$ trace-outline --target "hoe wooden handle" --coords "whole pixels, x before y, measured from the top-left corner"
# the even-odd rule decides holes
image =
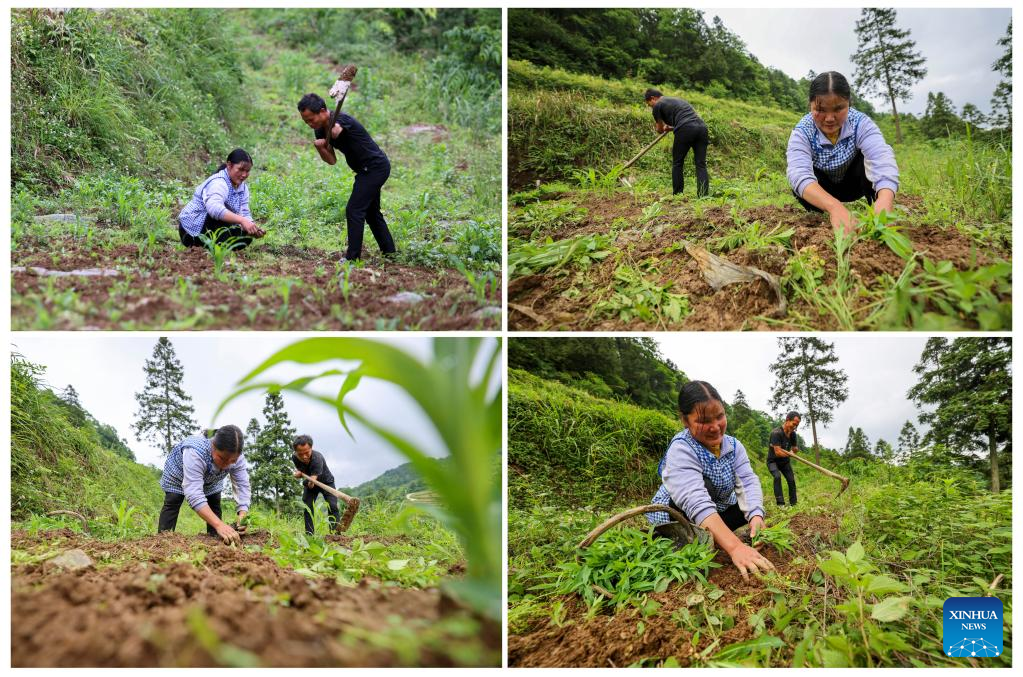
[[[825,475],[838,480],[842,483],[842,487],[837,496],[840,496],[848,487],[850,483],[849,477],[847,478],[807,460],[796,454],[789,452],[789,457],[794,458],[807,465],[815,469]]]
[[[317,480],[312,479],[309,475],[300,472],[301,477],[345,502],[346,509],[338,526],[338,531],[346,531],[350,526],[360,506],[360,499],[348,495]]]
[[[639,153],[623,166],[623,170],[627,169],[637,161],[651,149],[672,130],[668,130],[663,132],[652,142],[640,151]]]

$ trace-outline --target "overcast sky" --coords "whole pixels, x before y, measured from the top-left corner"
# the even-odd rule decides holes
[[[143,364],[151,355],[158,336],[128,336],[79,332],[73,336],[31,334],[14,336],[13,349],[32,362],[46,365],[45,382],[58,392],[71,383],[78,392],[81,403],[97,420],[114,426],[121,437],[126,438],[138,461],[163,467],[159,449],[135,439],[131,427],[137,407],[134,395],[145,387]],[[236,424],[244,431],[253,416],[265,425],[262,411],[266,393],[251,392],[233,401],[213,422],[214,410],[240,379],[279,349],[303,337],[267,334],[222,335],[210,333],[170,338],[184,370],[184,388],[191,397],[200,426]],[[293,393],[284,393],[286,410],[297,432],[312,435],[315,449],[323,453],[339,487],[350,487],[374,478],[386,470],[405,463],[406,459],[363,427],[351,421],[355,442],[343,431],[335,410]],[[410,437],[435,457],[447,453],[433,426],[411,398],[396,386],[373,379],[364,379],[346,401],[375,422]],[[422,359],[430,354],[432,339],[413,337],[381,338]],[[268,376],[282,380],[318,373],[331,367],[284,364],[267,371]],[[341,380],[335,379],[330,387],[319,388],[320,393],[335,396]]]
[[[897,27],[909,31],[918,51],[926,60],[927,76],[913,88],[913,97],[905,103],[897,102],[900,111],[919,115],[925,111],[928,92],[942,91],[950,97],[958,112],[966,102],[972,103],[985,113],[990,113],[990,99],[1001,76],[990,68],[1005,50],[996,44],[1004,35],[1011,16],[1011,9],[901,9],[897,10]],[[762,64],[779,69],[797,80],[812,70],[818,73],[830,70],[840,71],[853,82],[853,69],[850,58],[857,48],[855,24],[861,13],[859,8],[837,9],[725,9],[703,8],[708,24],[717,14],[727,27],[744,41],[748,49]],[[890,111],[890,106],[885,99],[870,98],[878,111]]]
[[[818,425],[819,443],[829,448],[844,449],[850,426],[863,428],[873,446],[880,437],[895,445],[904,422],[910,419],[923,432],[917,418],[919,411],[906,393],[918,381],[911,370],[918,362],[928,337],[910,335],[884,336],[863,334],[825,339],[835,345],[838,364],[848,375],[848,399],[835,410],[833,423],[823,429]],[[777,414],[768,405],[775,380],[768,367],[780,353],[776,337],[762,334],[734,333],[712,335],[689,333],[656,336],[663,355],[670,360],[692,380],[703,380],[712,384],[730,404],[737,390],[742,390],[751,406],[771,414]],[[805,418],[798,431],[809,444],[812,440],[809,421]]]

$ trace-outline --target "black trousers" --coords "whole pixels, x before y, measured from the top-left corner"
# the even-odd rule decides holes
[[[709,191],[709,176],[706,164],[706,154],[709,141],[709,132],[705,125],[688,125],[679,129],[674,130],[674,140],[672,148],[672,180],[673,194],[679,194],[683,192],[684,184],[684,162],[691,148],[693,150],[697,181],[697,196],[706,196]]]
[[[181,507],[185,499],[183,494],[165,492],[165,500],[160,513],[157,532],[174,531]],[[221,503],[221,492],[206,496],[209,507],[218,518],[222,518]],[[216,536],[217,532],[213,527],[207,524],[207,534]]]
[[[725,510],[717,512],[728,528],[733,532],[748,524],[744,514],[737,503],[730,506]],[[675,523],[670,523],[655,527],[655,531],[658,535],[674,539],[676,535]],[[678,510],[688,519],[690,518],[670,499],[669,506]]]
[[[842,202],[851,202],[865,197],[869,205],[873,204],[876,198],[872,183],[868,180],[865,173],[864,159],[862,152],[858,151],[841,182],[834,182],[821,170],[814,168],[814,173],[820,186],[833,197]],[[805,200],[793,191],[800,204],[808,211],[822,213],[823,211]]]
[[[348,241],[346,259],[353,260],[361,258],[364,227],[368,221],[372,233],[382,253],[389,254],[396,251],[393,239],[381,211],[381,191],[390,174],[390,163],[386,161],[373,165],[363,172],[357,173],[352,191],[346,207],[347,233]]]
[[[217,244],[233,241],[233,249],[243,249],[252,243],[252,237],[246,234],[243,228],[239,225],[217,220],[207,215],[200,233],[212,238]],[[179,224],[179,236],[182,244],[188,247],[195,247],[206,246],[200,237],[191,235]]]
[[[329,515],[328,520],[331,532],[335,530],[340,517],[337,497],[315,486],[311,489],[304,484],[302,500],[306,507],[304,514],[305,532],[308,534],[314,534],[314,529],[313,514],[315,501],[318,494],[322,494],[323,498],[327,502]]]
[[[796,505],[797,500],[794,474],[791,466],[791,462],[787,459],[781,459],[774,461],[769,461],[767,465],[769,471],[774,478],[773,485],[776,501],[778,505],[784,505],[784,498],[782,484],[782,476],[785,477],[788,487],[789,499],[790,505]]]

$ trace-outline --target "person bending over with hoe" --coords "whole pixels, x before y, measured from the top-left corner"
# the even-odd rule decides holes
[[[206,179],[196,190],[192,199],[179,214],[179,238],[186,247],[204,246],[203,236],[219,244],[226,244],[233,249],[240,249],[249,245],[253,238],[261,238],[266,233],[252,220],[249,208],[249,190],[246,181],[252,168],[252,159],[245,150],[238,148],[230,153],[225,162],[221,164],[216,173]]]
[[[239,532],[221,520],[221,494],[225,477],[229,475],[233,486],[239,524],[243,523],[249,509],[251,492],[246,460],[242,457],[244,439],[241,430],[235,425],[226,425],[216,430],[211,440],[201,435],[187,437],[172,448],[166,460],[160,485],[165,492],[165,499],[159,518],[158,532],[174,531],[182,503],[187,500],[190,506],[207,524],[207,534],[220,537],[227,545],[240,543]]]
[[[671,538],[681,545],[699,539],[701,534],[696,525],[710,532],[716,545],[726,551],[745,581],[751,572],[774,570],[774,565],[757,550],[741,541],[733,532],[748,524],[753,536],[764,527],[763,496],[759,479],[753,471],[746,450],[736,438],[725,434],[727,422],[723,401],[714,387],[705,381],[690,381],[680,390],[678,401],[680,420],[686,428],[672,439],[659,467],[662,485],[652,499],[653,504],[667,505],[688,518],[685,523],[671,522],[667,512],[648,512],[647,518],[659,535]]]
[[[689,102],[680,98],[663,96],[659,90],[651,88],[646,90],[644,97],[646,105],[652,108],[656,132],[661,133],[673,130],[674,138],[672,149],[672,180],[673,194],[682,194],[684,186],[684,162],[691,148],[693,151],[697,182],[697,195],[701,197],[709,193],[709,177],[706,164],[706,154],[709,141],[708,128]]]
[[[832,225],[850,233],[856,229],[854,219],[844,204],[865,197],[876,213],[891,210],[900,177],[893,150],[885,141],[880,129],[867,115],[850,107],[851,91],[846,78],[840,73],[830,71],[818,75],[811,83],[809,93],[810,112],[802,118],[791,133],[787,149],[787,176],[794,194],[802,206],[809,211],[828,213]]]
[[[788,413],[783,424],[772,431],[769,440],[767,459],[767,467],[773,478],[773,488],[776,501],[778,506],[785,506],[781,477],[785,477],[788,487],[790,505],[795,506],[797,501],[795,479],[789,456],[798,452],[798,444],[796,430],[800,422],[800,417],[798,413],[793,411]]]
[[[294,476],[301,477],[303,473],[312,479],[334,488],[334,478],[327,465],[324,457],[320,452],[313,450],[313,439],[307,435],[299,435],[293,442],[294,455],[292,459],[296,469]],[[305,481],[303,485],[303,491],[302,500],[306,507],[304,514],[305,530],[306,534],[314,534],[313,516],[316,497],[321,494],[328,505],[330,530],[335,532],[340,517],[337,497],[319,487],[312,481]]]
[[[298,104],[298,109],[304,122],[315,131],[314,146],[321,159],[329,165],[337,164],[336,151],[340,151],[355,175],[354,185],[346,206],[347,232],[348,241],[346,254],[341,260],[358,260],[361,256],[364,226],[367,221],[382,253],[386,255],[395,253],[396,249],[381,210],[381,190],[389,176],[391,167],[388,158],[358,121],[346,113],[340,112],[334,125],[329,129],[331,114],[324,99],[313,92],[302,97]]]

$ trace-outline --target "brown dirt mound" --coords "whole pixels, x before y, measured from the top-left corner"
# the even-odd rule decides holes
[[[773,593],[767,590],[764,582],[752,576],[749,582],[743,580],[724,552],[719,552],[714,561],[721,566],[711,570],[707,580],[725,592],[714,604],[721,613],[734,616],[734,626],[716,638],[704,631],[695,643],[692,631],[677,625],[671,614],[688,607],[687,598],[694,592],[694,584],[670,586],[664,593],[648,595],[662,605],[655,615],[645,619],[643,633],[637,631],[638,623],[643,619],[634,608],[612,615],[600,614],[586,622],[586,605],[576,596],[564,598],[569,611],[561,628],[544,620],[522,635],[510,635],[508,641],[508,659],[510,667],[623,667],[648,658],[663,660],[673,655],[682,666],[688,665],[716,642],[712,652],[734,643],[753,638],[753,629],[746,621],[750,614],[772,603]],[[828,542],[838,529],[838,522],[832,517],[795,515],[788,526],[797,536],[796,553],[779,553],[770,545],[763,552],[785,577],[793,581],[807,582],[815,566],[813,554]]]
[[[12,265],[68,271],[90,268],[116,269],[121,275],[106,277],[46,277],[29,271],[12,273],[12,325],[32,329],[41,309],[24,298],[31,294],[53,318],[53,329],[161,329],[169,323],[186,323],[201,314],[200,329],[376,329],[381,321],[394,323],[396,329],[451,330],[500,328],[500,317],[477,312],[483,308],[465,278],[455,270],[402,265],[368,253],[364,268],[353,270],[349,278],[351,289],[346,301],[334,273],[338,255],[314,249],[300,250],[287,245],[259,252],[261,244],[232,256],[224,270],[235,275],[222,281],[215,276],[211,256],[200,248],[165,246],[142,258],[134,245],[106,249],[71,239],[39,241],[26,237],[12,254]],[[410,304],[389,300],[401,292],[413,292],[423,297],[418,303]],[[286,279],[294,280],[286,306],[279,285]],[[247,280],[242,288],[232,278],[241,273]],[[73,307],[68,309],[67,293],[73,292]],[[65,298],[61,304],[54,297]]]
[[[681,246],[684,240],[703,246],[735,227],[731,208],[708,207],[699,218],[692,215],[690,207],[669,203],[662,214],[642,225],[641,212],[646,203],[619,197],[607,198],[588,193],[574,200],[587,214],[579,221],[563,223],[543,234],[556,240],[611,231],[616,220],[623,219],[626,224],[613,245],[614,253],[581,274],[567,269],[509,280],[509,329],[526,331],[545,330],[709,330],[786,329],[785,325],[772,325],[763,320],[776,308],[770,287],[764,281],[730,285],[715,291],[704,279],[697,263]],[[652,323],[635,317],[629,322],[596,314],[594,304],[609,297],[615,286],[614,272],[621,264],[640,269],[645,277],[662,285],[673,284],[669,292],[687,294],[693,312],[677,325]],[[824,283],[835,280],[836,260],[832,247],[833,229],[820,214],[811,214],[793,205],[757,207],[738,211],[738,216],[748,222],[759,221],[769,228],[780,224],[796,229],[790,243],[795,252],[812,246],[824,262]],[[909,227],[903,229],[917,252],[934,261],[949,260],[962,271],[993,263],[992,257],[977,251],[977,245],[955,228]],[[880,275],[899,276],[905,262],[879,241],[862,240],[851,249],[851,274],[869,288]],[[792,252],[778,247],[752,253],[742,248],[720,254],[734,263],[756,267],[781,277]],[[816,318],[818,313],[808,303],[789,298],[789,311]],[[830,318],[820,318],[820,329],[837,329],[827,324]],[[912,215],[914,196],[903,196]],[[1009,258],[997,252],[995,258]]]
[[[214,538],[164,534],[121,543],[102,543],[67,530],[34,536],[19,531],[12,534],[13,547],[79,548],[98,560],[105,554],[131,555],[134,560],[123,566],[93,566],[69,572],[38,564],[12,567],[12,665],[17,667],[64,666],[156,667],[238,665],[253,662],[263,666],[313,667],[422,665],[453,666],[457,652],[446,650],[464,641],[465,635],[441,635],[415,649],[414,642],[389,640],[396,625],[414,635],[447,619],[476,625],[469,635],[478,644],[481,664],[496,665],[500,647],[500,627],[495,623],[479,621],[447,604],[437,589],[405,589],[368,579],[351,588],[326,578],[308,579],[260,553],[219,545]]]

